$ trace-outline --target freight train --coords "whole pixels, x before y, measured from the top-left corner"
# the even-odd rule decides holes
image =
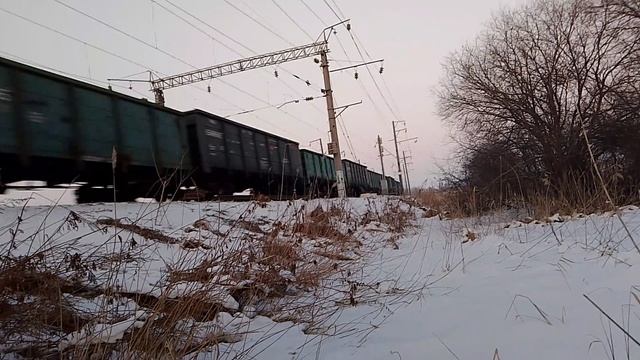
[[[286,198],[308,196],[331,196],[336,194],[334,160],[329,156],[300,148],[297,142],[256,129],[201,110],[179,111],[6,59],[0,57],[0,186],[22,180],[37,180],[46,182],[47,186],[66,183],[84,184],[77,190],[79,201],[107,201],[113,199],[114,189],[117,201],[127,201],[139,197],[160,197],[193,188],[206,197],[226,195],[251,187],[257,193]],[[343,163],[348,195],[357,196],[365,192],[381,193],[383,181],[391,193],[399,193],[399,183],[394,179],[372,171],[360,164],[344,159]]]

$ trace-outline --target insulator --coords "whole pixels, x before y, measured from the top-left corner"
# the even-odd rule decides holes
[[[358,72],[355,72],[355,78],[357,81],[359,74],[358,76]]]
[[[129,90],[132,90],[132,86],[131,81],[129,85]]]
[[[385,69],[381,66],[379,70],[379,73],[382,74],[384,70]]]
[[[277,70],[274,71],[274,75],[277,79],[279,75]]]
[[[351,29],[351,24],[349,23],[347,23],[346,27],[349,32]]]
[[[208,93],[211,93],[211,86],[207,86],[207,89]]]
[[[108,85],[108,90],[112,91],[113,90],[111,84]]]
[[[314,97],[307,97],[303,100],[308,101],[310,101],[314,99]]]
[[[337,32],[334,28],[333,33],[335,35],[337,35]]]
[[[306,80],[305,82],[307,86],[311,86],[311,84],[309,80]]]
[[[314,58],[314,61],[316,64],[321,62],[319,60],[318,58]]]

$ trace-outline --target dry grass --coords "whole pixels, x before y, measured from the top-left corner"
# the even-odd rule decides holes
[[[530,191],[525,196],[521,193],[517,193],[505,195],[501,198],[498,194],[486,194],[476,188],[463,188],[447,190],[440,190],[431,188],[418,191],[415,198],[419,205],[423,207],[427,217],[437,216],[449,218],[459,218],[476,217],[507,209],[514,209],[521,213],[523,217],[530,217],[539,221],[555,214],[568,215],[579,213],[589,214],[612,210],[613,208],[604,191],[596,187],[589,187],[574,180],[558,189],[549,189],[545,191]],[[633,204],[639,201],[621,195],[615,197],[617,204]],[[609,192],[615,194],[610,188]]]
[[[204,351],[213,351],[219,344],[238,342],[244,334],[239,330],[222,329],[218,324],[221,315],[242,312],[249,318],[259,314],[280,321],[308,324],[309,334],[322,328],[321,324],[340,311],[335,299],[336,284],[349,283],[343,278],[354,272],[365,245],[359,238],[365,226],[374,222],[384,229],[380,236],[390,233],[396,234],[390,242],[382,241],[382,245],[397,247],[397,235],[409,228],[414,217],[410,207],[398,201],[387,201],[381,206],[370,203],[366,214],[356,214],[342,205],[334,203],[309,210],[289,203],[290,211],[278,220],[269,222],[255,216],[255,210],[267,205],[268,200],[262,199],[253,203],[235,219],[224,219],[224,231],[220,231],[220,219],[202,218],[184,227],[184,236],[169,235],[159,230],[142,226],[135,220],[126,223],[118,219],[102,219],[93,223],[72,212],[55,231],[47,231],[48,240],[25,256],[12,256],[12,249],[29,241],[30,237],[13,235],[0,265],[0,340],[4,345],[3,351],[31,358],[106,358],[113,355],[130,358],[180,358]],[[145,262],[144,248],[159,244],[182,249],[184,255],[166,264],[166,274],[159,283],[160,291],[154,294],[126,292],[121,285],[123,273],[141,270]],[[104,342],[93,336],[77,343],[61,346],[70,334],[101,324],[114,327],[130,318],[133,324],[114,342]],[[54,243],[59,235],[76,232],[82,225],[109,239],[98,253],[95,249],[78,251],[77,239]],[[145,312],[140,319],[118,308],[129,300]],[[97,309],[86,313],[71,302],[79,298],[99,304]],[[360,301],[353,285],[347,285],[344,291],[345,301],[354,305]],[[18,219],[10,234],[19,234],[22,219]],[[134,235],[150,241],[144,246],[134,240]],[[31,236],[44,236],[44,226]],[[141,273],[139,281],[147,281]],[[239,354],[248,354],[249,348]]]

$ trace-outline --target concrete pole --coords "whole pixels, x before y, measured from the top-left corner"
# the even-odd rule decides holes
[[[331,138],[331,152],[334,158],[334,165],[335,169],[338,194],[338,198],[346,198],[346,190],[342,163],[341,158],[341,154],[336,123],[336,116],[334,106],[333,92],[332,92],[330,79],[329,66],[327,55],[325,51],[322,51],[320,55],[321,57],[321,67],[323,71],[325,96],[327,105],[328,116]]]
[[[387,194],[388,190],[387,189],[387,184],[385,171],[383,157],[383,148],[382,139],[379,135],[377,139],[378,141],[379,155],[381,163],[382,175],[383,177],[381,181],[381,190],[382,194]]]
[[[407,165],[406,160],[406,156],[405,151],[403,151],[404,169],[406,177],[407,185],[407,192],[410,196],[411,194],[411,189],[409,177]]]
[[[400,158],[398,148],[397,133],[396,135],[395,121],[392,121],[393,132],[394,138],[395,147],[397,163],[398,173],[399,182],[400,186],[400,195],[402,195],[404,191],[403,190],[402,169],[400,162]]]

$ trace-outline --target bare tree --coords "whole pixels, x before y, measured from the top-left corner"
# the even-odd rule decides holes
[[[618,4],[594,4],[589,1],[570,1],[538,0],[522,8],[499,13],[477,40],[450,56],[445,66],[446,74],[440,93],[440,113],[458,132],[458,141],[464,145],[462,152],[475,161],[486,152],[488,144],[499,144],[503,152],[522,163],[516,170],[528,189],[549,188],[558,192],[575,176],[594,178],[589,146],[597,162],[616,161],[606,134],[620,119],[632,120],[639,96],[637,89],[640,79],[638,68],[639,36],[632,29],[635,23],[631,15],[638,2],[622,1]],[[503,172],[487,174],[501,179]],[[640,133],[634,128],[636,142],[640,140]],[[495,167],[483,167],[487,172]],[[591,137],[597,140],[589,145]]]

